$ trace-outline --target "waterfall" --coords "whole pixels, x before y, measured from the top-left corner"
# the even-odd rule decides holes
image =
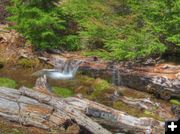
[[[38,71],[33,74],[35,76],[41,76],[45,75],[50,78],[55,79],[70,79],[74,78],[75,75],[80,65],[83,61],[81,60],[70,60],[66,59],[64,60],[60,60],[56,61],[54,69],[45,69]]]
[[[123,85],[123,84],[120,72],[117,68],[113,68],[112,71],[112,82],[114,85],[118,85],[119,86]]]

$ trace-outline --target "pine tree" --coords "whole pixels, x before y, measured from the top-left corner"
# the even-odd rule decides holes
[[[9,17],[9,20],[15,23],[15,25],[11,27],[15,29],[19,32],[34,45],[35,45],[35,48],[47,49],[48,48],[57,48],[61,44],[62,38],[61,34],[60,34],[64,29],[65,31],[65,20],[61,18],[61,13],[59,9],[56,5],[58,4],[56,0],[11,0],[11,6],[8,7],[8,11],[11,13],[11,17]]]

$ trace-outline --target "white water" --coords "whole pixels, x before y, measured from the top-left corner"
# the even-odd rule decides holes
[[[52,79],[56,79],[63,80],[75,78],[74,77],[79,67],[79,65],[83,62],[79,60],[60,60],[60,61],[56,63],[56,65],[54,69],[44,69],[36,72],[32,75],[38,76],[42,76],[45,75],[50,78]]]

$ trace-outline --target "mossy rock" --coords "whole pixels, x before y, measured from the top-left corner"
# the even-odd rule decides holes
[[[68,97],[73,96],[74,93],[73,92],[71,89],[58,87],[52,87],[52,92],[59,96],[64,97]]]
[[[179,100],[172,99],[171,98],[170,103],[173,104],[180,106],[180,101]]]
[[[25,68],[37,67],[40,63],[38,58],[29,59],[25,58],[20,58],[22,59],[19,59],[17,64],[20,66],[24,67]]]
[[[7,78],[0,78],[0,87],[5,87],[12,88],[16,88],[17,86],[16,80],[15,82],[14,80]]]

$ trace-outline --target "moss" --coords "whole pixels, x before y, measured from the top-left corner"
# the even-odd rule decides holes
[[[2,87],[15,88],[17,87],[17,85],[16,81],[13,80],[8,78],[0,78],[0,86]]]
[[[37,58],[31,59],[21,58],[23,59],[18,60],[18,64],[17,62],[18,65],[23,67],[26,68],[37,67],[39,64],[39,60]]]
[[[22,134],[24,133],[19,130],[14,128],[13,130],[12,128],[12,132],[9,134]]]
[[[56,87],[52,87],[52,92],[59,96],[64,97],[69,97],[74,95],[72,94],[74,94],[72,90],[66,88]]]
[[[93,87],[97,90],[101,90],[102,91],[109,88],[110,86],[110,85],[106,80],[98,79],[100,78],[96,79],[94,83],[93,82]]]
[[[148,117],[151,117],[157,120],[164,121],[164,119],[160,117],[156,114],[150,111],[146,110],[144,110],[144,114]]]
[[[151,115],[152,117],[153,113],[147,110],[146,111],[145,109],[144,114]]]
[[[92,86],[93,83],[95,79],[87,76],[83,76],[78,78],[81,84],[81,85],[88,86]]]
[[[114,108],[121,111],[128,113],[130,115],[132,115],[138,117],[149,117],[162,121],[164,120],[156,114],[151,111],[145,110],[143,111],[139,109],[134,107],[130,107],[130,106],[120,101],[117,101],[113,103],[113,108]]]
[[[107,90],[108,90],[109,87],[110,89],[110,85],[107,81],[97,78],[99,79],[96,79],[92,85],[92,87],[94,90],[92,94],[91,95],[92,98],[96,98],[96,97],[101,95]]]
[[[75,92],[79,92],[81,93],[90,99],[94,99],[92,100],[96,99],[96,100],[101,98],[102,97],[106,96],[104,94],[111,88],[110,83],[109,83],[105,80],[98,78],[97,79],[86,76],[82,76],[84,77],[80,77],[78,78],[80,82],[81,87],[80,85],[78,88],[76,88]]]
[[[180,101],[173,99],[171,99],[170,102],[172,104],[179,105],[180,107]]]

